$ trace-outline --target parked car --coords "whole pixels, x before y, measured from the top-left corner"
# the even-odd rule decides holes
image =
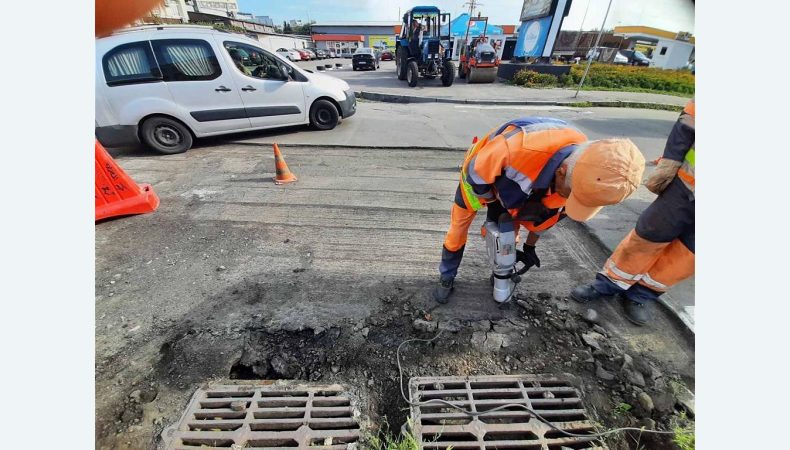
[[[187,151],[195,138],[260,129],[307,124],[321,130],[333,129],[342,119],[352,116],[356,110],[356,99],[353,91],[345,81],[325,74],[306,72],[279,53],[273,53],[260,47],[260,42],[241,35],[221,32],[208,27],[158,25],[128,28],[95,41],[95,135],[103,145],[110,147],[140,142],[161,153],[172,154]],[[242,51],[248,55],[257,54],[258,65],[251,60],[244,61],[241,57]]]
[[[321,60],[327,58],[328,56],[327,52],[325,50],[321,49],[313,48],[309,48],[309,50],[315,54],[317,59]]]
[[[300,60],[309,61],[310,59],[310,55],[303,49],[291,49],[296,52],[300,55]]]
[[[352,69],[355,71],[361,69],[369,69],[376,70],[379,66],[379,53],[373,49],[368,47],[359,47],[354,53],[352,57]]]
[[[391,52],[387,50],[386,50],[382,52],[380,57],[380,61],[386,61],[393,60],[394,58]]]
[[[645,66],[649,66],[651,61],[646,55],[639,51],[629,50],[621,50],[620,53],[628,58],[628,63],[632,65]]]
[[[283,48],[276,49],[276,53],[287,59],[291,61],[300,61],[301,59],[301,54],[295,50],[291,50]]]
[[[302,50],[308,54],[309,60],[315,60],[317,59],[317,55],[311,50],[309,48],[305,48],[307,49]]]
[[[629,64],[629,60],[628,57],[624,56],[619,50],[614,56],[613,63],[616,64]]]

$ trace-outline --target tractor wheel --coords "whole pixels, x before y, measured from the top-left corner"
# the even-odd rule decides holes
[[[454,64],[451,61],[447,60],[443,62],[443,67],[441,79],[443,86],[448,87],[452,85],[455,77],[455,73],[456,69]]]
[[[418,67],[417,62],[412,60],[413,61],[409,61],[406,70],[406,77],[409,87],[414,87],[417,85],[419,76],[419,71]]]
[[[458,74],[459,78],[463,79],[466,78],[466,73],[464,70],[464,66],[463,64],[459,64],[458,70]]]
[[[396,55],[396,68],[397,76],[399,80],[406,80],[406,75],[408,62],[408,58],[405,52],[402,48]]]

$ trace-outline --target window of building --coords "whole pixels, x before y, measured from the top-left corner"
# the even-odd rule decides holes
[[[106,81],[109,86],[113,86],[138,83],[160,81],[162,77],[151,50],[151,45],[146,41],[120,45],[113,49],[103,57],[102,63]]]
[[[660,51],[660,55],[665,55],[667,50],[667,47],[662,47]]]
[[[217,78],[222,73],[215,54],[208,42],[196,39],[166,39],[164,40],[153,40],[152,45],[165,81],[187,81],[210,80]]]

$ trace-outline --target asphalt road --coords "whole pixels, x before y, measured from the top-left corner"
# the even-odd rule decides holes
[[[196,387],[212,380],[227,378],[247,348],[250,332],[315,335],[331,328],[350,333],[354,324],[367,323],[411,307],[429,311],[436,321],[472,321],[490,329],[488,320],[501,321],[520,316],[518,307],[499,309],[491,298],[484,244],[477,234],[485,215],[476,217],[451,303],[439,306],[428,296],[436,280],[442,240],[447,229],[461,151],[429,149],[344,147],[282,146],[285,159],[300,181],[279,187],[273,183],[274,161],[270,145],[260,145],[254,138],[246,141],[213,140],[180,155],[164,156],[126,152],[115,159],[136,181],[150,183],[162,202],[155,213],[107,221],[96,226],[96,416],[97,448],[127,449],[154,448],[163,424],[173,424]],[[589,307],[564,299],[575,284],[591,277],[607,256],[580,225],[566,220],[544,236],[539,251],[543,267],[527,273],[516,294],[527,301],[543,294],[577,314]],[[593,305],[609,333],[626,343],[625,351],[648,355],[672,371],[693,380],[694,366],[693,346],[662,308],[654,309],[655,321],[648,327],[635,327],[625,320],[617,301],[603,301]],[[549,373],[569,371],[563,361],[542,367]],[[129,401],[141,392],[156,401],[140,404]],[[345,372],[326,374],[324,381],[343,382]],[[545,335],[532,335],[528,337],[540,341]],[[588,366],[583,373],[595,379]]]
[[[297,127],[232,135],[200,140],[196,144],[196,148],[207,148],[237,143],[270,145],[275,142],[284,146],[314,146],[319,149],[340,146],[451,150],[466,150],[474,136],[482,136],[494,128],[509,120],[524,116],[546,116],[566,120],[592,139],[612,137],[627,137],[635,143],[649,162],[661,156],[668,135],[677,117],[677,113],[668,111],[622,108],[576,108],[557,106],[526,106],[462,105],[438,103],[414,104],[397,104],[373,102],[360,100],[356,114],[331,131],[316,131],[308,127]],[[642,186],[622,204],[606,207],[586,225],[596,238],[612,251],[634,225],[639,215],[656,196]],[[673,288],[663,297],[693,329],[694,303],[694,282],[692,278]],[[645,175],[646,179],[654,168],[648,165]],[[454,157],[461,163],[462,155]]]

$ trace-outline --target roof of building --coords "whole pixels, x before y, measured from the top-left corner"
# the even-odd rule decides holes
[[[617,35],[625,35],[629,37],[636,37],[661,38],[675,40],[681,40],[677,38],[680,33],[644,26],[616,26],[613,32]],[[695,40],[693,36],[690,36],[687,42],[694,44]]]
[[[343,26],[347,27],[358,26],[394,26],[398,24],[398,22],[392,21],[335,21],[329,22],[319,22],[311,24],[313,27],[330,26]]]
[[[364,41],[364,37],[362,35],[344,34],[313,34],[312,37],[313,41],[353,41],[355,42]]]

